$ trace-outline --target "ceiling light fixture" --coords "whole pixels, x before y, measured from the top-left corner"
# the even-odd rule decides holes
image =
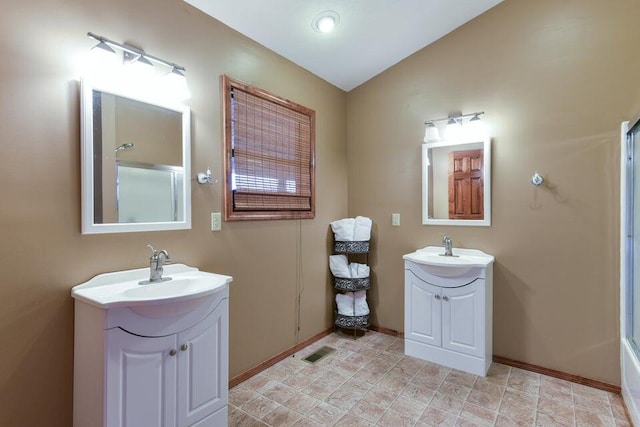
[[[317,14],[313,19],[311,25],[314,31],[323,33],[327,33],[332,31],[340,22],[340,18],[338,13],[332,10],[326,10]]]

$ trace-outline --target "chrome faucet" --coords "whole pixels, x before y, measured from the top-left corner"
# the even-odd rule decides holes
[[[151,245],[146,245],[152,250],[152,255],[150,258],[150,276],[149,280],[138,282],[141,284],[145,284],[168,281],[172,279],[170,277],[164,278],[162,277],[163,271],[163,265],[166,263],[170,263],[171,259],[169,253],[165,250],[158,251]]]
[[[441,255],[444,256],[453,256],[452,251],[452,241],[450,237],[451,236],[445,235],[443,238],[442,243],[444,247],[445,252]]]

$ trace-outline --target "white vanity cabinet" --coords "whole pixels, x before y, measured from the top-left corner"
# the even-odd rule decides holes
[[[492,360],[492,268],[493,256],[488,264],[484,265],[477,259],[473,259],[474,265],[466,265],[464,260],[448,260],[426,256],[419,251],[405,256],[405,354],[485,377]]]
[[[106,369],[107,412],[115,423],[107,422],[107,426],[141,426],[145,425],[162,426],[225,426],[227,421],[227,377],[226,368],[228,364],[226,348],[227,336],[228,300],[224,299],[206,318],[194,326],[180,333],[158,337],[142,337],[117,328],[106,331],[107,364]]]
[[[227,426],[228,378],[228,282],[211,293],[198,297],[171,302],[155,301],[151,304],[130,304],[125,306],[99,307],[76,296],[75,315],[74,427],[152,427],[218,427]],[[153,293],[155,289],[147,288],[143,292]]]

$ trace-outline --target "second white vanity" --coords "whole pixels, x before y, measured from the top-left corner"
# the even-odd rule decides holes
[[[218,427],[227,426],[228,374],[228,305],[230,276],[207,273],[180,263],[164,267],[165,281],[148,284],[139,284],[149,278],[149,268],[102,274],[72,289],[75,300],[74,377],[74,427],[115,426]]]
[[[453,256],[444,256],[444,248],[431,246],[403,256],[405,267],[405,354],[484,377],[492,363],[492,326],[493,278],[492,269],[494,257],[478,250],[453,248]]]

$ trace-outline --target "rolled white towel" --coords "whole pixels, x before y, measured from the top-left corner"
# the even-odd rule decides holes
[[[361,316],[369,314],[369,309],[368,305],[366,301],[366,291],[362,290],[364,291],[359,291],[354,293],[355,305],[355,316]]]
[[[354,221],[354,225],[353,240],[356,241],[370,241],[371,232],[372,220],[367,217],[357,216]]]
[[[336,241],[353,241],[355,222],[355,218],[344,218],[346,219],[337,220],[330,223]]]
[[[329,258],[329,263],[330,269],[333,275],[333,276],[343,278],[351,278],[350,270],[348,264],[347,255],[331,255]]]
[[[342,294],[340,293],[336,294],[336,302],[339,314],[347,316],[354,316],[354,298],[353,293],[347,292],[349,293]]]
[[[354,263],[349,264],[350,277],[353,278],[365,278],[369,277],[370,273],[370,268],[368,265],[364,264]]]

